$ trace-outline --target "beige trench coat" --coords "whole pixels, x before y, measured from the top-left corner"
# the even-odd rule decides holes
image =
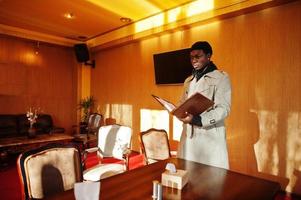
[[[195,78],[191,80],[192,76],[187,78],[184,84],[184,92],[180,102],[181,102],[197,92],[202,94],[216,103],[213,108],[201,114],[202,122],[202,128],[196,125],[184,124],[178,151],[178,157],[184,159],[206,164],[227,169],[229,168],[228,155],[226,139],[226,133],[224,123],[225,118],[229,115],[231,104],[231,86],[229,76],[224,72],[216,70],[205,75],[197,81]]]

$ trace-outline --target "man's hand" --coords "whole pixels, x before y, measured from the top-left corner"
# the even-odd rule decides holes
[[[193,116],[192,114],[186,112],[187,116],[184,118],[178,118],[179,120],[186,124],[191,123]]]

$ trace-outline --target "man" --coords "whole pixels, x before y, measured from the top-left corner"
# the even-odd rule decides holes
[[[209,43],[205,41],[200,41],[192,45],[190,54],[191,62],[194,68],[192,75],[185,80],[184,87],[184,92],[180,102],[182,102],[194,94],[198,92],[215,102],[214,106],[200,115],[194,116],[189,113],[188,112],[185,118],[180,119],[184,124],[177,157],[209,165],[228,169],[229,167],[224,120],[229,115],[231,103],[231,86],[229,78],[225,72],[219,71],[215,65],[211,60],[212,53],[212,49]]]

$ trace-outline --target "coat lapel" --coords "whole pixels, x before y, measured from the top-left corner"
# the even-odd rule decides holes
[[[190,89],[188,89],[192,92],[189,92],[189,96],[193,95],[194,93],[198,92],[202,94],[208,98],[213,100],[213,94],[220,77],[219,71],[215,70],[216,71],[210,72],[202,77],[197,83],[195,79],[191,82]]]

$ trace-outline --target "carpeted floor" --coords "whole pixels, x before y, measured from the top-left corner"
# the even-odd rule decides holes
[[[19,178],[16,167],[16,158],[12,158],[11,160],[10,158],[8,165],[5,167],[1,167],[0,172],[0,199],[11,200],[17,200],[21,199],[21,195]]]

